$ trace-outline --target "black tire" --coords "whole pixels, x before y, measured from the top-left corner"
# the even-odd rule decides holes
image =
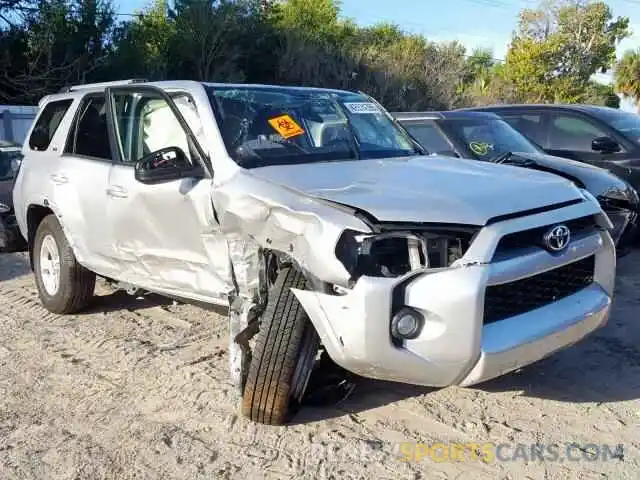
[[[90,302],[94,294],[96,278],[95,274],[78,263],[73,252],[55,215],[51,214],[42,220],[36,231],[33,244],[33,260],[36,283],[41,302],[48,311],[58,314],[69,314],[78,312],[86,307]],[[48,236],[52,236],[57,246],[60,267],[57,291],[52,294],[47,291],[42,278],[41,251],[44,239]]]
[[[313,368],[320,342],[318,335],[304,310],[290,288],[305,289],[306,283],[304,276],[293,268],[288,267],[281,270],[269,294],[269,298],[262,319],[243,394],[242,413],[255,422],[272,425],[281,425],[287,422],[298,408]]]

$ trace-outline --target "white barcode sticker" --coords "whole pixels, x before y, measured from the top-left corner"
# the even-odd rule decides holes
[[[349,111],[354,114],[376,114],[381,113],[379,109],[375,104],[368,102],[352,102],[343,104]]]

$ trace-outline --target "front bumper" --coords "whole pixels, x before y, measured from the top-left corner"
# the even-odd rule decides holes
[[[467,256],[474,256],[473,245],[460,265],[438,271],[424,271],[397,279],[362,277],[346,295],[331,295],[317,292],[294,290],[317,330],[328,353],[336,363],[350,371],[366,377],[428,386],[471,385],[485,381],[541,359],[580,340],[607,322],[611,306],[615,274],[615,247],[610,235],[602,230],[575,239],[561,255],[553,255],[541,249],[532,249],[514,258],[493,262],[470,262]],[[528,312],[492,323],[484,324],[484,307],[485,291],[488,286],[509,283],[593,256],[595,260],[594,282],[589,286],[567,297]],[[426,319],[419,337],[405,341],[400,347],[393,344],[390,334],[392,305],[397,304],[399,295],[402,304],[420,311]],[[509,227],[504,225],[484,229],[474,243],[494,244]],[[543,221],[551,215],[541,214],[539,220]]]
[[[22,251],[26,249],[26,243],[19,230],[19,228],[16,222],[15,216],[10,213],[0,214],[0,252],[6,253],[11,252]]]

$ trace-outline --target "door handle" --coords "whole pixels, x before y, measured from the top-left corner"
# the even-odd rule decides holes
[[[128,194],[126,190],[122,187],[117,185],[115,186],[110,187],[107,189],[107,193],[110,197],[117,198],[127,198]]]
[[[68,178],[63,174],[52,174],[50,177],[53,183],[60,185],[68,183]]]

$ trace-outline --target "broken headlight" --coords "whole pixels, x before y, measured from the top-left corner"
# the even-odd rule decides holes
[[[336,257],[340,260],[351,275],[353,281],[361,276],[384,277],[391,278],[401,276],[414,270],[422,268],[444,268],[448,267],[463,256],[468,248],[475,232],[415,230],[390,231],[374,234],[345,230],[338,241],[336,248]]]

